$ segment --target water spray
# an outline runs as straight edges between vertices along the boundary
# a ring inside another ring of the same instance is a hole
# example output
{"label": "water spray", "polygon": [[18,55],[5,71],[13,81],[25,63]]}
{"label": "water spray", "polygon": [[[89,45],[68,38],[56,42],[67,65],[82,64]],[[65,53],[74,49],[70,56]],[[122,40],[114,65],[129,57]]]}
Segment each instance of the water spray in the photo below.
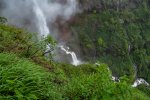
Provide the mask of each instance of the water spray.
{"label": "water spray", "polygon": [[[48,36],[49,33],[50,35],[50,31],[47,24],[46,18],[44,14],[37,1],[38,0],[33,0],[33,5],[34,3],[33,9],[37,19],[38,23],[37,27],[38,27],[40,34],[40,36],[44,37]],[[72,64],[76,66],[80,64],[80,61],[78,60],[76,55],[75,52],[73,52],[69,51],[69,47],[68,46],[66,50],[62,44],[60,47],[60,48],[63,52],[64,51],[67,55],[70,54],[72,59]],[[76,2],[74,0],[70,0],[69,3],[70,5],[72,2]],[[69,11],[69,9],[66,11],[70,12],[71,12],[71,10]],[[47,45],[47,49],[49,48],[49,45]],[[47,51],[49,50],[45,50]]]}

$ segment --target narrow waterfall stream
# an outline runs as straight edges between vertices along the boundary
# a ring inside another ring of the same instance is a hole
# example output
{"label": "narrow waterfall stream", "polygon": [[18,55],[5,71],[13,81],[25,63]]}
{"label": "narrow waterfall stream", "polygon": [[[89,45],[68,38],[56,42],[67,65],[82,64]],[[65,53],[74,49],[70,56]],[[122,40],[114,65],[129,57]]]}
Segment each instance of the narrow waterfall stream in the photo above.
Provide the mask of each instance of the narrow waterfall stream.
{"label": "narrow waterfall stream", "polygon": [[69,48],[66,49],[62,44],[60,47],[60,49],[64,51],[67,55],[70,54],[72,58],[72,64],[76,66],[80,64],[81,64],[79,60],[77,58],[76,54],[73,52],[69,51]]}
{"label": "narrow waterfall stream", "polygon": [[[41,37],[45,37],[49,35],[47,34],[50,34],[50,31],[47,24],[46,17],[43,12],[38,3],[37,0],[33,0],[33,4],[34,4],[33,10],[36,16],[37,22],[38,20],[38,25],[37,26],[39,30],[40,34]],[[76,55],[75,52],[68,51],[67,48],[66,50],[62,44],[60,47],[60,49],[66,53],[67,55],[70,54],[72,59],[72,64],[76,66],[80,64],[80,61],[78,60]],[[68,3],[70,3],[74,2],[74,0],[73,0]],[[46,47],[49,48],[49,46]]]}
{"label": "narrow waterfall stream", "polygon": [[132,87],[136,87],[142,84],[144,84],[148,86],[149,86],[149,83],[144,80],[145,79],[139,78],[137,79],[136,79],[132,86]]}
{"label": "narrow waterfall stream", "polygon": [[36,18],[38,22],[38,26],[37,26],[39,30],[41,36],[45,37],[50,33],[49,29],[47,25],[46,18],[42,10],[37,2],[37,0],[33,0],[34,7],[33,8],[34,12],[36,16]]}

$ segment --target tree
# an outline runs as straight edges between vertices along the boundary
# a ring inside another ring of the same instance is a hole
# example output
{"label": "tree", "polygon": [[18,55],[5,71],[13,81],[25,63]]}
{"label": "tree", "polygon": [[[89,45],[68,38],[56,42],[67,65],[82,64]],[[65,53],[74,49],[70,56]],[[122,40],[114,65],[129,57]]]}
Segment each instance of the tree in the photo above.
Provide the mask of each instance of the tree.
{"label": "tree", "polygon": [[7,19],[3,17],[0,17],[0,24],[5,24],[7,21]]}

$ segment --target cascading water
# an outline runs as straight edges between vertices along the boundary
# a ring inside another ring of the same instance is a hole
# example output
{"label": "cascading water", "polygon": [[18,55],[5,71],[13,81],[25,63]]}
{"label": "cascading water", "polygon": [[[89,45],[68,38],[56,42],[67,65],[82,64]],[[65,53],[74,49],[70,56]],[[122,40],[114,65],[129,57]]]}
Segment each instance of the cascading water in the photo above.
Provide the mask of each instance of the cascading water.
{"label": "cascading water", "polygon": [[[145,84],[146,85],[149,86],[149,83],[145,80],[141,78],[137,78],[137,65],[136,64],[133,64],[133,68],[134,68],[135,72],[134,76],[136,80],[135,80],[135,82],[132,84],[132,87],[136,87],[142,84]],[[137,78],[137,79],[136,78]]]}
{"label": "cascading water", "polygon": [[[46,18],[44,14],[37,1],[38,0],[33,0],[34,7],[33,8],[35,14],[38,22],[38,28],[41,36],[46,37],[50,32],[49,27],[48,29]],[[63,50],[66,54],[70,54],[72,58],[73,62],[71,63],[76,66],[80,64],[80,62],[77,58],[76,54],[73,52],[71,52],[66,49],[65,49],[63,45],[60,46],[61,50]],[[70,3],[71,3],[75,0],[70,0],[69,4]],[[49,48],[49,45],[47,45],[46,49],[50,49]],[[47,51],[49,50],[45,50]]]}
{"label": "cascading water", "polygon": [[136,79],[137,80],[133,83],[132,87],[136,87],[142,84],[144,84],[148,86],[149,86],[149,83],[144,80],[145,79],[140,78]]}
{"label": "cascading water", "polygon": [[72,64],[76,66],[80,64],[81,64],[79,60],[77,58],[76,54],[73,52],[69,51],[68,52],[69,48],[65,49],[66,48],[62,45],[60,46],[59,46],[61,50],[65,52],[66,54],[70,54],[72,58],[73,62],[72,60]]}
{"label": "cascading water", "polygon": [[[47,24],[46,18],[44,14],[37,1],[38,0],[32,0],[34,5],[33,9],[36,16],[37,21],[38,25],[37,25],[41,36],[46,37],[50,32],[50,31]],[[80,64],[82,63],[77,59],[77,58],[76,54],[73,52],[69,51],[69,48],[66,49],[63,45],[59,46],[58,47],[68,55],[71,55],[72,59],[72,64],[76,66]],[[137,87],[139,85],[144,84],[148,86],[149,86],[149,82],[148,84],[144,79],[140,78],[139,78],[133,83],[132,87]],[[115,81],[116,81],[120,82],[119,78],[112,76],[112,80]],[[136,65],[134,65],[135,71],[135,76],[136,78],[137,68],[136,70]],[[72,0],[70,0],[70,3],[74,1]],[[49,45],[47,45],[47,48],[49,48]],[[65,10],[68,11],[70,10]]]}
{"label": "cascading water", "polygon": [[[136,87],[142,84],[147,85],[145,86],[150,86],[150,84],[145,80],[141,78],[137,78],[131,86],[134,87]],[[120,82],[120,81],[119,77],[111,76],[111,79],[115,82]],[[137,73],[137,68],[136,64],[133,65],[135,70],[135,75],[134,75],[136,79],[137,75],[136,77]],[[100,66],[100,64],[99,63],[95,63],[95,65]],[[108,69],[110,72],[109,66]]]}
{"label": "cascading water", "polygon": [[38,28],[41,36],[45,37],[50,33],[49,29],[47,25],[46,18],[38,3],[37,4],[37,0],[33,0],[34,7],[33,8],[34,11],[38,22]]}

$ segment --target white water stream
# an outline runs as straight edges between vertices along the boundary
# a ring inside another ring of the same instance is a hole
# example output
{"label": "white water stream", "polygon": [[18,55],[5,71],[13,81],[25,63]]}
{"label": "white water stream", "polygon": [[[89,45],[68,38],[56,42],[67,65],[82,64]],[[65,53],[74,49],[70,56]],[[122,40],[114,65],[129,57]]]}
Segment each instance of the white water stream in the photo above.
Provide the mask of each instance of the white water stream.
{"label": "white water stream", "polygon": [[[143,79],[141,78],[137,78],[133,84],[130,86],[135,87],[136,87],[142,84],[147,85],[145,86],[149,86],[150,84]],[[115,82],[120,82],[119,78],[114,76],[112,76],[112,80]]]}
{"label": "white water stream", "polygon": [[81,64],[79,60],[77,58],[76,54],[74,52],[70,51],[69,50],[68,46],[67,49],[62,45],[60,46],[59,46],[61,50],[65,52],[67,55],[70,54],[72,58],[72,64],[76,66]]}
{"label": "white water stream", "polygon": [[144,80],[145,79],[140,78],[136,79],[137,80],[133,83],[132,87],[136,87],[142,84],[149,86],[149,83]]}
{"label": "white water stream", "polygon": [[[46,37],[49,33],[50,35],[50,31],[47,24],[46,18],[44,14],[37,1],[38,0],[33,0],[34,7],[33,8],[34,12],[36,16],[37,22],[38,20],[38,25],[37,26],[39,30],[41,37]],[[63,45],[61,45],[60,48],[63,52],[64,51],[67,55],[70,54],[72,58],[72,64],[76,66],[80,64],[80,62],[77,58],[76,54],[73,52],[67,50],[69,49],[65,49]],[[68,3],[71,3],[75,0],[73,0]],[[47,49],[49,48],[49,45],[47,45]],[[45,50],[47,51],[49,50]]]}
{"label": "white water stream", "polygon": [[[137,78],[131,86],[134,87],[136,87],[142,84],[147,85],[145,86],[150,86],[150,84],[145,80],[141,78]],[[119,77],[111,76],[112,81],[116,82],[120,82],[120,81]],[[135,72],[134,76],[136,79],[137,73],[137,68],[136,64],[132,65],[134,66]],[[100,64],[99,63],[95,63],[95,65],[99,66]],[[108,69],[110,72],[109,66]]]}
{"label": "white water stream", "polygon": [[37,21],[38,25],[38,28],[41,36],[45,37],[50,33],[49,29],[47,25],[46,18],[38,3],[37,4],[37,0],[33,0],[34,8],[33,6],[34,13],[35,11],[36,18],[38,22]]}

